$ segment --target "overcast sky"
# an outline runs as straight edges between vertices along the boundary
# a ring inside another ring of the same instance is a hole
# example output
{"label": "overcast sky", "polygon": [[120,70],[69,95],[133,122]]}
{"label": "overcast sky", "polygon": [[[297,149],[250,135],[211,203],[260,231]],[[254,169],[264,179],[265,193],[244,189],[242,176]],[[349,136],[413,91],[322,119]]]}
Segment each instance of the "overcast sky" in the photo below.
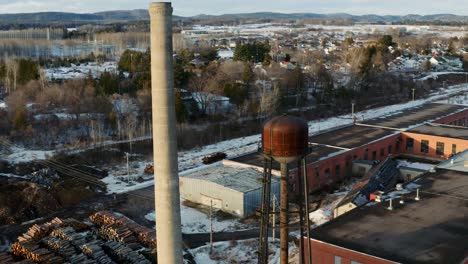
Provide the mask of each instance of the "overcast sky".
{"label": "overcast sky", "polygon": [[[419,14],[423,15],[430,14],[450,13],[460,15],[468,15],[468,0],[433,0],[173,0],[174,11],[176,15],[188,16],[200,14],[211,14],[216,15],[230,13],[257,12],[266,11],[289,13],[299,12],[322,13],[348,13],[358,15],[366,14],[393,15]],[[57,11],[85,13],[112,10],[147,9],[149,5],[150,1],[146,0],[0,0],[0,13],[15,13],[49,11]]]}

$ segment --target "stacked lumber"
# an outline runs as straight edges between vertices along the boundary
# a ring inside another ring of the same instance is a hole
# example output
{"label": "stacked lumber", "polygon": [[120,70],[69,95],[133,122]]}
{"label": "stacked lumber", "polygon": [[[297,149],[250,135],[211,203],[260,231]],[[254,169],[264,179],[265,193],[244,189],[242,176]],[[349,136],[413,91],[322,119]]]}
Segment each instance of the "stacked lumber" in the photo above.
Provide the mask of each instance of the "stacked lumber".
{"label": "stacked lumber", "polygon": [[91,258],[100,264],[113,264],[114,262],[109,258],[101,247],[103,243],[99,241],[95,240],[95,241],[82,245],[80,248],[85,255]]}
{"label": "stacked lumber", "polygon": [[95,224],[99,226],[108,226],[112,225],[117,226],[124,226],[134,234],[142,244],[156,248],[156,234],[154,230],[140,225],[130,219],[126,217],[121,215],[117,215],[111,212],[107,211],[101,211],[103,212],[98,212],[90,216],[90,220]]}
{"label": "stacked lumber", "polygon": [[61,226],[71,227],[76,231],[80,232],[81,231],[89,229],[89,226],[86,224],[82,222],[72,218],[68,218],[63,220],[63,225]]}
{"label": "stacked lumber", "polygon": [[64,240],[70,241],[71,244],[77,247],[81,246],[81,245],[85,244],[86,240],[85,236],[81,234],[75,232],[75,230],[71,227],[64,227],[56,229],[50,233],[50,236],[60,238]]}
{"label": "stacked lumber", "polygon": [[72,256],[76,254],[76,251],[69,241],[61,239],[57,237],[46,237],[40,241],[50,250],[61,256],[66,259],[70,259]]}
{"label": "stacked lumber", "polygon": [[33,240],[37,240],[42,238],[46,236],[51,230],[61,226],[63,222],[60,218],[55,218],[51,221],[40,225],[35,224],[29,228],[27,232],[26,232],[22,235],[18,237],[18,241],[21,242],[27,242]]}
{"label": "stacked lumber", "polygon": [[137,252],[132,250],[128,247],[121,243],[114,241],[107,241],[104,245],[118,260],[119,263],[125,263],[146,264],[150,264],[152,263],[148,260],[142,255]]}
{"label": "stacked lumber", "polygon": [[40,263],[44,262],[52,264],[59,264],[64,262],[62,258],[58,256],[46,249],[41,247],[36,243],[18,243],[13,244],[11,248],[12,252],[16,256],[21,257],[35,262]]}
{"label": "stacked lumber", "polygon": [[75,255],[70,258],[68,262],[72,264],[80,264],[84,263],[91,264],[97,263],[93,260],[91,260],[87,258],[84,254],[78,254],[80,255]]}
{"label": "stacked lumber", "polygon": [[202,162],[205,164],[210,164],[224,159],[228,156],[225,153],[221,152],[217,152],[210,155],[206,156],[202,158]]}
{"label": "stacked lumber", "polygon": [[98,236],[104,239],[105,240],[112,240],[121,242],[126,243],[132,243],[137,241],[135,237],[133,232],[127,227],[123,225],[113,224],[109,225],[106,225],[101,227],[98,232]]}
{"label": "stacked lumber", "polygon": [[144,170],[144,173],[150,175],[154,174],[154,166],[151,164],[147,164]]}
{"label": "stacked lumber", "polygon": [[109,211],[102,211],[94,214],[89,217],[91,221],[95,224],[99,226],[114,224],[119,224],[123,225],[124,223],[124,219],[125,217],[118,215],[115,214]]}
{"label": "stacked lumber", "polygon": [[9,254],[5,252],[1,253],[0,254],[0,263],[5,264],[9,264],[14,263],[14,261],[13,257]]}

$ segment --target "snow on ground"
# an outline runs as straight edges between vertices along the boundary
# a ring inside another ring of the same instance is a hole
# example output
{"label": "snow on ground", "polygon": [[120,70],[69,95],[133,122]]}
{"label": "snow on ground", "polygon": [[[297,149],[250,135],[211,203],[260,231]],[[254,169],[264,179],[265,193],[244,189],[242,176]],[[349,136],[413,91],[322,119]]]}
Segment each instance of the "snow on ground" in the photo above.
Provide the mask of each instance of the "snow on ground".
{"label": "snow on ground", "polygon": [[447,72],[431,72],[425,76],[417,79],[419,81],[424,81],[430,79],[438,79],[438,76],[450,74],[459,74],[468,75],[468,73],[456,71],[455,72],[453,71],[449,72],[445,71]]}
{"label": "snow on ground", "polygon": [[43,160],[53,156],[55,152],[55,151],[32,150],[24,149],[26,148],[16,147],[11,147],[10,151],[12,153],[10,154],[5,156],[3,159],[13,164],[28,162],[35,160]]}
{"label": "snow on ground", "polygon": [[94,79],[98,77],[104,72],[109,72],[113,73],[117,72],[117,62],[105,62],[101,64],[95,63],[86,63],[78,65],[74,65],[73,63],[71,67],[62,67],[45,69],[45,74],[47,79],[51,80],[52,79],[67,79],[82,78],[86,78],[90,71]]}
{"label": "snow on ground", "polygon": [[442,103],[449,104],[459,105],[468,106],[468,93],[466,93],[463,95],[456,96],[449,98],[448,98],[444,100],[438,101],[438,103]]}
{"label": "snow on ground", "polygon": [[397,166],[400,167],[405,167],[417,169],[424,170],[426,171],[434,167],[436,165],[432,164],[416,162],[411,162],[407,160],[397,160],[398,164]]}
{"label": "snow on ground", "polygon": [[[122,193],[136,190],[148,187],[154,185],[153,175],[149,175],[144,173],[145,168],[148,163],[145,161],[133,161],[129,163],[129,167],[127,171],[126,163],[120,165],[109,170],[109,175],[101,180],[107,184],[107,193],[111,194],[116,193]],[[137,182],[138,179],[142,180],[143,178],[144,182]]]}
{"label": "snow on ground", "polygon": [[[204,246],[190,250],[196,263],[210,264],[249,263],[257,263],[257,257],[256,252],[258,249],[258,239],[249,239],[247,240],[243,240],[224,242],[219,242],[213,243],[213,251],[210,257],[210,245]],[[280,253],[279,242],[278,239],[273,243],[269,242],[269,250],[270,254],[268,263],[273,264],[279,264]],[[299,263],[299,253],[298,246],[293,243],[289,243],[289,263]]]}
{"label": "snow on ground", "polygon": [[[197,209],[186,206],[182,204],[181,206],[182,232],[187,234],[196,233],[210,233],[210,220],[209,215],[206,214]],[[230,219],[220,220],[213,216],[213,232],[226,232],[244,230],[249,228],[249,226],[245,224],[240,223],[238,218],[234,218]],[[150,221],[155,221],[155,215],[154,211],[145,215],[145,218]]]}

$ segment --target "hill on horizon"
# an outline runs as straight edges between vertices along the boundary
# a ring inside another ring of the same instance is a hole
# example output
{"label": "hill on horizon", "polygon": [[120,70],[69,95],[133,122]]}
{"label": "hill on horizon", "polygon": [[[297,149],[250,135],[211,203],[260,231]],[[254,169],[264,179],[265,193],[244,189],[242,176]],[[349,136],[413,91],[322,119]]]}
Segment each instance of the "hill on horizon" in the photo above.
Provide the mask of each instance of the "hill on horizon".
{"label": "hill on horizon", "polygon": [[[274,19],[288,19],[292,20],[307,19],[327,19],[346,20],[374,22],[387,22],[416,21],[420,22],[440,21],[455,22],[453,21],[468,22],[468,16],[462,16],[450,14],[442,14],[422,15],[410,14],[402,16],[392,15],[384,15],[384,16],[372,14],[362,15],[353,15],[345,13],[324,14],[312,13],[292,13],[260,12],[255,12],[251,13],[242,13],[234,14],[212,15],[202,14],[190,17],[174,16],[177,19]],[[108,22],[149,20],[149,15],[147,10],[143,9],[136,9],[134,10],[123,10],[107,11],[92,13],[47,12],[7,14],[0,14],[0,22],[6,23],[57,22]]]}

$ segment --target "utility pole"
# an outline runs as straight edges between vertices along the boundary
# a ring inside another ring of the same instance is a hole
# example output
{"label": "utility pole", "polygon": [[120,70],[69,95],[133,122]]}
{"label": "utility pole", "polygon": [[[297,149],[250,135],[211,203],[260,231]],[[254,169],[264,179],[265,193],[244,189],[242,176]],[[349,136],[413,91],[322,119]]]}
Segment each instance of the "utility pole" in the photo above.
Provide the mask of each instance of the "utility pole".
{"label": "utility pole", "polygon": [[210,200],[210,256],[213,252],[213,220],[212,216],[213,206],[213,202],[214,201]]}
{"label": "utility pole", "polygon": [[412,100],[415,101],[415,88],[412,88]]}
{"label": "utility pole", "polygon": [[127,152],[125,152],[126,156],[126,160],[127,174],[127,178],[130,179],[129,164],[129,153]]}
{"label": "utility pole", "polygon": [[351,101],[352,107],[352,120],[354,124],[355,122],[355,112],[354,114],[355,106],[355,100],[353,100]]}

